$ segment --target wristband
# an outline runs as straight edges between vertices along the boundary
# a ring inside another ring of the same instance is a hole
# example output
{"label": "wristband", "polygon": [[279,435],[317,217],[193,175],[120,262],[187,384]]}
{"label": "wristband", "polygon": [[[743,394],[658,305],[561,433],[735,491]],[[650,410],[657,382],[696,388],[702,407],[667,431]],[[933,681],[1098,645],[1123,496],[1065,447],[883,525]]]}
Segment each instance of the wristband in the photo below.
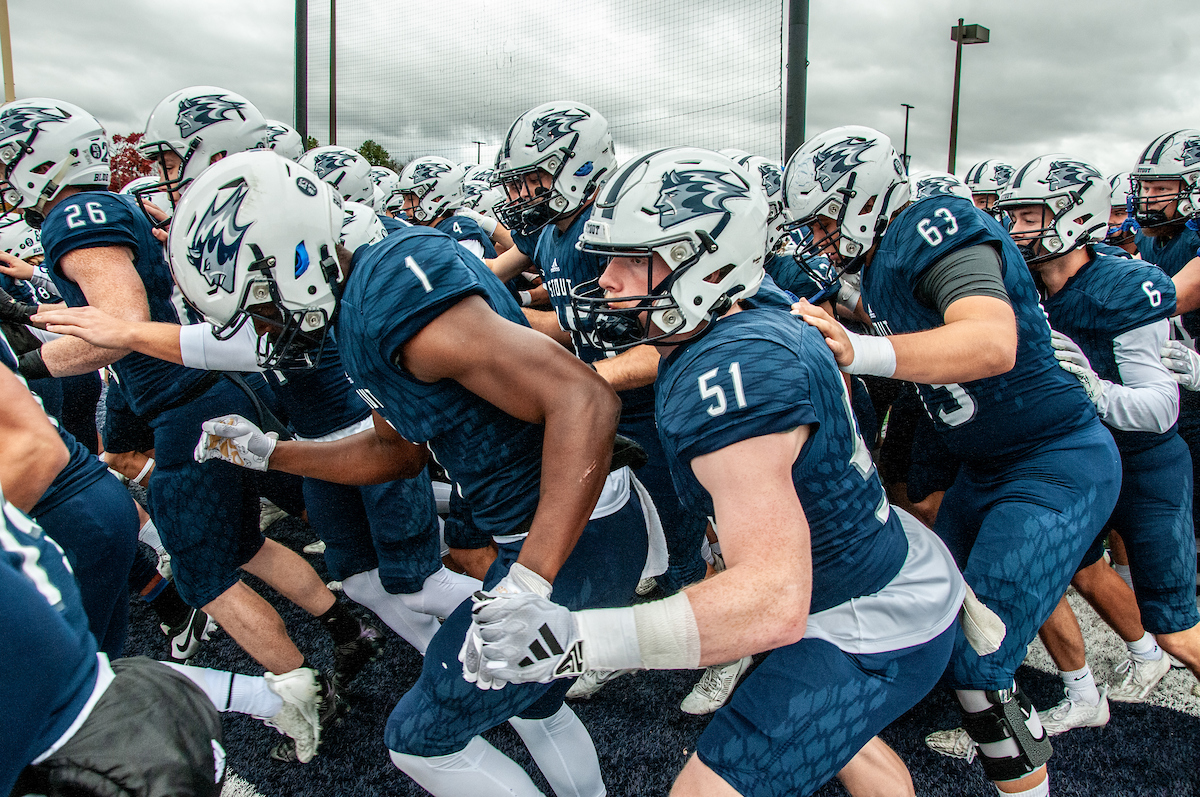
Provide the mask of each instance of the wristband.
{"label": "wristband", "polygon": [[892,377],[896,369],[896,358],[893,344],[885,337],[857,334],[846,330],[854,355],[853,361],[848,365],[840,368],[845,373]]}
{"label": "wristband", "polygon": [[585,664],[589,669],[606,670],[629,669],[696,669],[700,663],[700,638],[697,624],[687,596],[682,592],[665,599],[617,609],[593,609],[574,612],[580,639],[584,640]]}
{"label": "wristband", "polygon": [[43,360],[40,347],[21,355],[18,360],[18,371],[22,376],[28,380],[48,378],[52,378],[52,376]]}
{"label": "wristband", "polygon": [[145,478],[155,466],[156,462],[154,458],[148,458],[146,463],[136,477],[132,481],[140,485],[141,485],[143,478]]}
{"label": "wristband", "polygon": [[532,303],[532,299],[531,292],[527,291],[518,291],[518,299],[521,307],[529,307]]}

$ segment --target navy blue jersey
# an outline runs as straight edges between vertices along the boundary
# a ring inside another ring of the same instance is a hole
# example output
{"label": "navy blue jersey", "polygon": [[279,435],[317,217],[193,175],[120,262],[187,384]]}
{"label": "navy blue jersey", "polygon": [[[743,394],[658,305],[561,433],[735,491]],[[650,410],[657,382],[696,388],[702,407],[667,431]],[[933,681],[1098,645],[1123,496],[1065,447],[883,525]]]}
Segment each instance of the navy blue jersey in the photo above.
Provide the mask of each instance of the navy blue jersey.
{"label": "navy blue jersey", "polygon": [[467,296],[480,295],[500,316],[514,323],[526,325],[522,311],[497,277],[477,258],[466,252],[451,237],[427,227],[413,227],[393,233],[380,243],[357,251],[339,310],[337,332],[344,364],[361,395],[407,440],[428,443],[439,464],[461,488],[480,530],[496,536],[511,533],[535,511],[540,487],[543,427],[513,418],[450,379],[428,384],[405,372],[394,360],[401,347],[436,317]]}
{"label": "navy blue jersey", "polygon": [[385,214],[377,214],[380,220],[388,234],[400,229],[404,229],[412,225],[409,222],[389,216]]}
{"label": "navy blue jersey", "polygon": [[452,215],[436,225],[436,229],[461,242],[476,242],[482,246],[485,259],[494,259],[497,255],[493,242],[490,238],[474,220],[465,216]]}
{"label": "navy blue jersey", "polygon": [[[48,266],[60,293],[69,306],[82,306],[88,303],[80,287],[63,275],[59,263],[64,256],[77,249],[113,246],[128,248],[133,254],[135,268],[145,288],[152,321],[179,324],[180,319],[172,298],[173,280],[160,242],[153,237],[151,225],[139,208],[134,197],[106,192],[83,192],[68,197],[50,212],[42,227],[42,239]],[[152,413],[184,396],[193,385],[205,376],[204,372],[132,352],[112,365],[130,406],[137,415]]]}
{"label": "navy blue jersey", "polygon": [[[52,416],[48,416],[70,454],[68,462],[51,483],[30,512],[36,517],[56,507],[64,501],[76,495],[103,476],[107,469],[103,462],[93,455]],[[0,336],[0,362],[15,374],[18,368],[17,358],[8,343]]]}
{"label": "navy blue jersey", "polygon": [[[538,241],[534,260],[540,271],[561,329],[571,333],[575,352],[584,362],[593,363],[608,356],[604,351],[588,345],[574,330],[574,314],[571,309],[570,294],[575,286],[600,277],[607,265],[607,260],[596,255],[579,251],[575,246],[593,209],[590,205],[583,209],[569,227],[561,232],[552,223],[544,229]],[[654,391],[653,384],[618,392],[622,404],[621,421],[630,421],[651,417],[654,411]]]}
{"label": "navy blue jersey", "polygon": [[1089,244],[1095,254],[1106,255],[1119,258],[1128,259],[1133,259],[1133,255],[1120,247],[1101,242]]}
{"label": "navy blue jersey", "polygon": [[531,235],[525,235],[520,233],[515,230],[509,230],[515,246],[520,252],[532,260],[535,258],[537,244],[542,231],[541,230]]}
{"label": "navy blue jersey", "polygon": [[27,304],[34,304],[41,303],[28,282],[21,280],[17,280],[6,274],[0,274],[0,287],[17,301]]}
{"label": "navy blue jersey", "polygon": [[935,195],[908,206],[889,226],[871,263],[864,269],[861,288],[863,301],[877,333],[887,335],[919,332],[943,325],[939,309],[924,304],[916,297],[919,280],[932,265],[955,251],[978,245],[992,245],[999,253],[1003,281],[1016,317],[1018,340],[1015,368],[1005,374],[960,384],[938,385],[917,384],[918,392],[929,416],[951,451],[968,462],[1006,461],[1094,421],[1096,409],[1076,379],[1058,366],[1050,342],[1050,330],[1029,270],[1012,240],[993,218],[959,197]]}
{"label": "navy blue jersey", "polygon": [[370,416],[370,409],[358,394],[346,373],[333,336],[328,336],[323,345],[319,365],[314,369],[296,369],[268,372],[264,374],[287,411],[289,425],[298,436],[309,439],[322,437],[353,425]]}
{"label": "navy blue jersey", "polygon": [[764,269],[779,287],[799,298],[824,301],[829,298],[828,289],[838,281],[833,275],[828,259],[824,257],[812,258],[807,267],[801,263],[798,255],[769,253],[764,263]]}
{"label": "navy blue jersey", "polygon": [[91,635],[78,588],[61,549],[30,520],[0,497],[4,517],[0,521],[0,680],[7,683],[0,706],[0,722],[6,730],[0,734],[0,793],[8,794],[22,768],[43,753],[63,735],[79,715],[94,690],[99,670],[96,642]]}
{"label": "navy blue jersey", "polygon": [[1144,261],[1157,265],[1170,276],[1174,276],[1191,260],[1197,257],[1197,251],[1200,247],[1200,234],[1186,227],[1177,234],[1169,236],[1151,237],[1140,231],[1135,234],[1135,241],[1139,254]]}
{"label": "navy blue jersey", "polygon": [[[1059,291],[1043,302],[1052,327],[1071,337],[1081,348],[1100,378],[1123,385],[1115,356],[1115,338],[1140,327],[1170,318],[1175,313],[1176,295],[1173,281],[1158,267],[1140,261],[1098,254],[1064,284]],[[1163,434],[1141,431],[1123,431],[1109,427],[1114,439],[1122,453],[1140,451],[1157,444],[1175,433],[1174,427]]]}
{"label": "navy blue jersey", "polygon": [[813,575],[812,612],[817,612],[880,589],[902,568],[909,547],[897,516],[891,512],[868,450],[855,424],[844,382],[820,332],[790,315],[787,303],[774,301],[775,294],[742,302],[747,309],[719,320],[708,334],[665,359],[660,368],[656,414],[660,435],[681,500],[694,511],[713,515],[712,499],[693,475],[691,460],[746,439],[811,425],[811,433],[792,469],[796,492],[810,525]]}

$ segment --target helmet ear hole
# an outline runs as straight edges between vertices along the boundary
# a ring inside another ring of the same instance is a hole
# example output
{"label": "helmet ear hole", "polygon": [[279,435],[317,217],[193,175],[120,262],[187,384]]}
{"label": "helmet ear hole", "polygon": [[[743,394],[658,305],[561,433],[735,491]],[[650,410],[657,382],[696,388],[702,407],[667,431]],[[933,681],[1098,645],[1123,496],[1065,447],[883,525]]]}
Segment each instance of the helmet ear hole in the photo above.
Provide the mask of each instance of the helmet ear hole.
{"label": "helmet ear hole", "polygon": [[878,195],[873,195],[868,199],[859,213],[859,215],[868,215],[874,208]]}
{"label": "helmet ear hole", "polygon": [[727,264],[705,276],[702,281],[711,284],[719,284],[736,266],[736,264]]}

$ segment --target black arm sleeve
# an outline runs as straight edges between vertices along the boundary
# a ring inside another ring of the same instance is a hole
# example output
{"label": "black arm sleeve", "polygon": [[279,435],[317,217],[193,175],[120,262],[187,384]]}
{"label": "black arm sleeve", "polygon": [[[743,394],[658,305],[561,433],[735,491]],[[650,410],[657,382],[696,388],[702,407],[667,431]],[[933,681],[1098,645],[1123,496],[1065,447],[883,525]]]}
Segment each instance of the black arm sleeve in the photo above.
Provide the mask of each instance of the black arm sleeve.
{"label": "black arm sleeve", "polygon": [[1012,305],[1003,282],[999,255],[991,245],[981,244],[956,251],[934,263],[921,277],[917,287],[916,298],[928,307],[936,307],[943,316],[949,304],[959,299],[970,296],[992,296]]}

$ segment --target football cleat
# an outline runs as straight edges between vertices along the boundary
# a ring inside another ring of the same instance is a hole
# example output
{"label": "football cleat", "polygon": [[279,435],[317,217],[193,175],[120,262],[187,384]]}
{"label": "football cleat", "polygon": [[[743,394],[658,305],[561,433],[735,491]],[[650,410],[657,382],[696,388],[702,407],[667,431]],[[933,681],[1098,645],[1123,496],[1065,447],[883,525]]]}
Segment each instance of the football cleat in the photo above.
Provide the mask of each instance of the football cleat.
{"label": "football cleat", "polygon": [[[307,763],[315,756],[321,740],[322,718],[327,689],[315,670],[302,667],[280,675],[268,672],[264,676],[270,690],[279,696],[283,702],[279,711],[273,717],[261,718],[264,723],[291,738],[290,748],[296,762]],[[330,702],[336,704],[336,695],[330,695]],[[290,747],[286,742],[281,747]]]}
{"label": "football cleat", "polygon": [[170,643],[170,656],[173,661],[186,662],[198,652],[202,642],[208,640],[218,626],[208,615],[199,609],[191,608],[184,622],[176,626],[160,625],[160,629],[168,636]]}
{"label": "football cleat", "polygon": [[1108,698],[1120,702],[1137,703],[1144,702],[1146,698],[1171,668],[1170,660],[1165,652],[1157,660],[1146,660],[1130,652],[1129,657],[1115,668],[1115,673],[1124,677],[1120,683],[1108,689]]}
{"label": "football cleat", "polygon": [[685,713],[696,715],[704,715],[712,713],[723,706],[730,698],[734,689],[752,662],[752,658],[748,656],[731,663],[709,666],[690,694],[683,699],[680,707]]}
{"label": "football cleat", "polygon": [[581,675],[566,693],[566,699],[573,700],[587,700],[594,696],[602,687],[611,681],[623,675],[637,671],[629,669],[622,669],[613,671],[589,670]]}
{"label": "football cleat", "polygon": [[326,544],[323,540],[319,540],[308,544],[303,547],[302,551],[304,554],[313,555],[324,554],[326,548]]}
{"label": "football cleat", "polygon": [[635,593],[639,596],[644,597],[653,593],[658,586],[656,579],[653,577],[641,578],[635,588]]}
{"label": "football cleat", "polygon": [[364,667],[382,653],[383,641],[380,631],[373,626],[359,619],[360,632],[357,639],[335,646],[335,663],[333,685],[338,692],[343,692],[351,681],[359,674]]}
{"label": "football cleat", "polygon": [[1102,685],[1099,689],[1100,699],[1098,704],[1093,706],[1083,702],[1073,702],[1069,695],[1061,702],[1046,712],[1038,712],[1043,727],[1048,735],[1058,735],[1075,728],[1090,727],[1102,727],[1108,723],[1110,715],[1107,693],[1107,687]]}
{"label": "football cleat", "polygon": [[260,498],[260,513],[259,526],[261,532],[265,532],[272,524],[288,515],[286,511],[282,509],[266,498]]}
{"label": "football cleat", "polygon": [[926,746],[933,751],[942,755],[963,760],[969,763],[975,759],[978,753],[978,745],[970,737],[964,728],[959,727],[929,734],[925,739]]}

